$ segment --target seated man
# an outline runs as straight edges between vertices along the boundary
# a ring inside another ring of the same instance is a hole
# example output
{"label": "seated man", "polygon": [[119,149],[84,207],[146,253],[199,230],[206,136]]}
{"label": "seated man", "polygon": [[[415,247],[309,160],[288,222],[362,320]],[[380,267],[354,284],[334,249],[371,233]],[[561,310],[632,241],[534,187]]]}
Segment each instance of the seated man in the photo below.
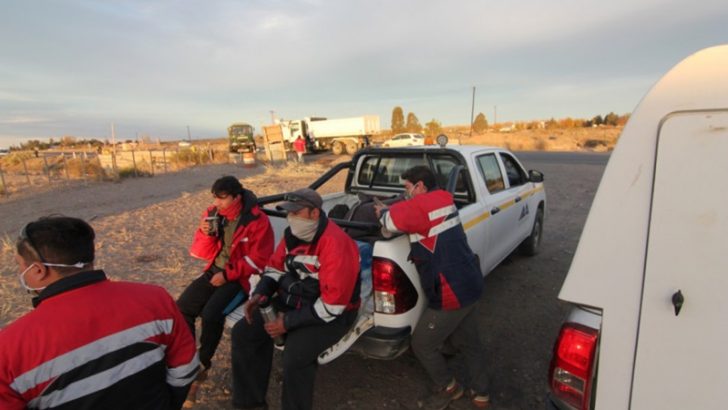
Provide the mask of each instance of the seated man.
{"label": "seated man", "polygon": [[[286,200],[280,207],[288,212],[287,218],[289,225],[268,264],[263,276],[245,305],[245,320],[238,321],[232,332],[233,404],[237,408],[267,408],[266,395],[271,368],[273,351],[273,338],[284,336],[282,409],[312,409],[318,355],[341,338],[348,330],[356,318],[359,306],[359,256],[356,244],[335,224],[330,222],[321,209],[323,199],[312,189],[302,189],[287,195]],[[279,311],[277,319],[264,324],[258,306],[270,303]]]}

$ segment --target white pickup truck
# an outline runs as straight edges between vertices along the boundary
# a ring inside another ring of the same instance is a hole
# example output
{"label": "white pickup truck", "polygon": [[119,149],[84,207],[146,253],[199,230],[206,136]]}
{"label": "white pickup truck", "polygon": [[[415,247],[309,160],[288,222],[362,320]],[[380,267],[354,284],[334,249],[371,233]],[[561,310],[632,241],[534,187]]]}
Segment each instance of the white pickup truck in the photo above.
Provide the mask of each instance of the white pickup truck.
{"label": "white pickup truck", "polygon": [[573,304],[556,342],[549,375],[550,394],[545,406],[550,409],[725,409],[728,384],[728,328],[725,321],[728,316],[728,222],[724,199],[728,199],[725,177],[728,170],[728,45],[703,50],[685,59],[657,82],[635,110],[625,128],[605,170],[571,266],[558,298]]}
{"label": "white pickup truck", "polygon": [[[408,348],[410,337],[426,304],[417,271],[408,258],[411,245],[406,234],[387,239],[382,237],[374,215],[373,204],[374,196],[386,203],[400,199],[404,188],[400,175],[412,166],[427,165],[434,171],[440,186],[452,192],[471,247],[478,257],[483,274],[487,274],[519,246],[526,254],[536,255],[541,241],[546,201],[542,174],[537,171],[526,171],[513,154],[504,149],[479,146],[425,146],[402,148],[370,148],[359,151],[350,162],[340,163],[312,184],[311,188],[316,189],[341,171],[348,171],[344,192],[325,195],[323,208],[330,218],[358,241],[363,258],[363,306],[358,324],[335,346],[320,357],[320,362],[330,361],[350,347],[368,357],[387,359],[395,358]],[[259,199],[264,211],[271,216],[284,217],[283,213],[274,209],[274,204],[282,200],[285,193]],[[285,226],[285,219],[273,217],[271,221],[278,240]],[[368,259],[368,252],[372,252],[371,263]],[[366,303],[371,296],[373,303]]]}

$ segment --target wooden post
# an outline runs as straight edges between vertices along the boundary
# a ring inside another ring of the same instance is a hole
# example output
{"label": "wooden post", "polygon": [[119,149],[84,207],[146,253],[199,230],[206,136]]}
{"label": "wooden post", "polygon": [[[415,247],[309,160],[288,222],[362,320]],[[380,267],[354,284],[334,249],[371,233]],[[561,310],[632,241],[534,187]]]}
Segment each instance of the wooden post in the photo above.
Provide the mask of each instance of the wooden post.
{"label": "wooden post", "polygon": [[116,158],[116,154],[115,149],[114,149],[111,154],[112,156],[112,170],[116,178],[117,176],[117,179],[119,175],[118,170]]}
{"label": "wooden post", "polygon": [[70,178],[68,166],[65,154],[66,153],[62,154],[63,164],[67,181],[70,181]]}
{"label": "wooden post", "polygon": [[151,175],[154,176],[154,159],[151,150],[147,151],[149,152],[150,161]]}
{"label": "wooden post", "polygon": [[51,184],[51,180],[50,171],[48,165],[47,159],[45,155],[43,155],[44,166],[44,170],[46,174],[49,184],[50,186]]}
{"label": "wooden post", "polygon": [[28,172],[27,165],[25,161],[25,159],[23,159],[21,160],[24,168],[25,174],[27,181],[28,185],[30,185],[32,186],[31,180],[30,180]]}
{"label": "wooden post", "polygon": [[3,171],[2,173],[2,169],[0,166],[0,194],[6,194],[7,192],[6,184],[4,178]]}
{"label": "wooden post", "polygon": [[81,158],[81,173],[85,184],[86,182],[87,184],[86,171],[86,163],[85,156],[80,156]]}
{"label": "wooden post", "polygon": [[137,167],[135,159],[135,152],[132,148],[131,153],[132,153],[133,167],[133,172],[135,177],[138,177],[137,171]]}
{"label": "wooden post", "polygon": [[168,172],[167,167],[166,152],[166,148],[163,148],[163,162],[164,172],[165,174]]}

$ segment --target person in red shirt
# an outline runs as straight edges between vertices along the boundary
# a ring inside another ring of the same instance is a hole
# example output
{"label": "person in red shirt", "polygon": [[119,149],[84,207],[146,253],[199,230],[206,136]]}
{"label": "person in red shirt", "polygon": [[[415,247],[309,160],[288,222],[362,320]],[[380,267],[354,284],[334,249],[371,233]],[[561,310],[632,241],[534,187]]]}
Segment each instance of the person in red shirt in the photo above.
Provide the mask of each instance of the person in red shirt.
{"label": "person in red shirt", "polygon": [[91,226],[81,219],[54,215],[28,223],[22,230],[16,244],[20,285],[33,295],[34,309],[0,331],[0,410],[36,409],[179,409],[199,369],[199,365],[194,340],[172,297],[161,287],[150,285],[108,280],[103,270],[94,270],[95,234]]}
{"label": "person in red shirt", "polygon": [[[314,386],[318,355],[339,340],[349,329],[356,318],[359,306],[360,268],[358,247],[354,241],[335,224],[329,221],[321,209],[323,199],[312,189],[302,189],[285,195],[286,201],[278,207],[286,211],[289,225],[269,262],[261,279],[244,307],[245,319],[237,322],[232,331],[233,406],[237,408],[267,408],[266,397],[273,352],[273,338],[285,337],[285,348],[283,354],[283,384],[281,409],[312,409]],[[276,319],[265,324],[258,307],[262,305],[271,305],[279,312]]]}
{"label": "person in red shirt", "polygon": [[191,256],[208,261],[205,270],[181,294],[177,303],[188,324],[193,336],[195,332],[195,320],[199,315],[202,320],[199,354],[200,360],[204,368],[200,373],[197,383],[191,388],[188,406],[195,403],[198,384],[205,380],[224,328],[225,312],[242,303],[250,290],[250,279],[252,275],[259,275],[273,251],[274,237],[268,216],[264,214],[257,204],[257,198],[251,191],[244,189],[239,181],[234,176],[224,176],[215,181],[212,186],[213,204],[204,212],[194,236],[190,251]]}
{"label": "person in red shirt", "polygon": [[[390,205],[374,205],[385,235],[401,231],[409,235],[411,246],[409,258],[415,265],[428,303],[413,332],[411,345],[414,353],[434,383],[433,392],[418,401],[418,407],[423,409],[440,410],[445,409],[451,401],[459,399],[467,387],[472,403],[479,408],[487,407],[490,402],[488,376],[486,372],[482,344],[478,330],[475,308],[483,290],[483,277],[475,255],[470,248],[452,194],[437,187],[434,173],[427,166],[415,166],[406,171],[400,176],[404,180],[405,196],[410,199]],[[453,343],[464,360],[467,370],[464,383],[456,381],[442,353],[442,348],[447,339]]]}
{"label": "person in red shirt", "polygon": [[304,162],[303,155],[306,151],[306,144],[304,139],[299,135],[293,144],[293,147],[297,155],[297,159],[299,163],[303,163]]}

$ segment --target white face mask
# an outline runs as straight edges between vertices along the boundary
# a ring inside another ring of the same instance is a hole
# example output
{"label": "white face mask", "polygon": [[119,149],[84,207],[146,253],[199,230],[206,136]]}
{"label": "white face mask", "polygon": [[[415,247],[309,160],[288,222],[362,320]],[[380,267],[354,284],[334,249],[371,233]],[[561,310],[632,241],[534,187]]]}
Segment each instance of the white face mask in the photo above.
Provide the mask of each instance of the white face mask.
{"label": "white face mask", "polygon": [[30,292],[37,292],[41,291],[47,287],[45,286],[37,288],[33,288],[27,285],[25,281],[24,276],[27,272],[29,269],[33,267],[33,264],[31,264],[21,273],[19,275],[19,280],[21,284],[21,286]]}
{"label": "white face mask", "polygon": [[312,241],[317,231],[318,227],[319,221],[295,216],[288,213],[287,220],[289,225],[291,229],[291,233],[298,238],[304,241],[308,242]]}

